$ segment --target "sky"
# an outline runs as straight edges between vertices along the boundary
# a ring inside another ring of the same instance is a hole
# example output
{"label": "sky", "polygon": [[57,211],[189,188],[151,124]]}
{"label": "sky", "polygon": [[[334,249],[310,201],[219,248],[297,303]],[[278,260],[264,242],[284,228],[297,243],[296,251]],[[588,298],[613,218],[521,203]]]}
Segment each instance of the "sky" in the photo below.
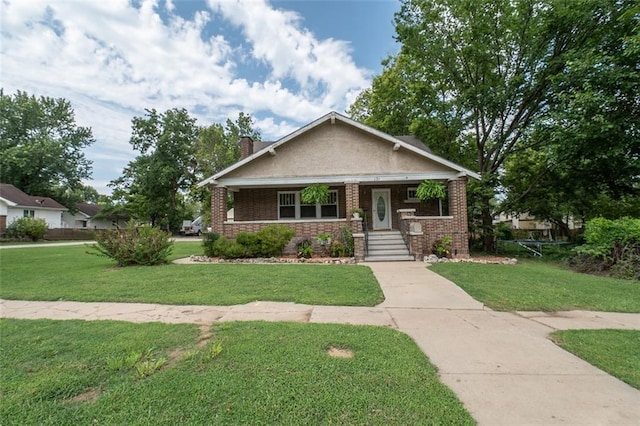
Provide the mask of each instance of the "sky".
{"label": "sky", "polygon": [[240,111],[251,114],[263,140],[276,140],[331,111],[344,112],[362,90],[370,86],[372,78],[381,72],[381,60],[397,52],[399,46],[394,40],[393,14],[401,7],[397,0],[181,0],[0,0],[0,85],[7,96],[21,90],[33,95],[68,99],[75,112],[77,125],[91,127],[95,141],[84,153],[93,163],[93,178],[85,183],[105,194],[112,192],[107,186],[136,155],[129,144],[132,117],[142,117],[147,109],[153,108],[161,112],[174,108],[184,108],[203,126],[235,119]]}

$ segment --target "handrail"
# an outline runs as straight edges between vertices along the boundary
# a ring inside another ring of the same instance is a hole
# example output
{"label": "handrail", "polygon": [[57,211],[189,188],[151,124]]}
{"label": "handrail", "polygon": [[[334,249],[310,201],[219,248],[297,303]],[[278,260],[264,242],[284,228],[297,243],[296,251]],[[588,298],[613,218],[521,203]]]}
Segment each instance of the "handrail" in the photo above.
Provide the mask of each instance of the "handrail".
{"label": "handrail", "polygon": [[365,216],[362,221],[362,227],[364,235],[364,256],[367,257],[368,255],[368,226],[367,221]]}

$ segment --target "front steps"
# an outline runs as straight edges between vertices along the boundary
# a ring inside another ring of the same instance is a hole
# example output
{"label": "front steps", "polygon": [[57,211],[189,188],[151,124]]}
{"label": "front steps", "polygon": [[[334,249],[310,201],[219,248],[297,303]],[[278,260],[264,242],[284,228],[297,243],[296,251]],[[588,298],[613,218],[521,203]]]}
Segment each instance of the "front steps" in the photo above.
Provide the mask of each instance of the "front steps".
{"label": "front steps", "polygon": [[388,261],[415,261],[414,256],[410,254],[408,249],[399,231],[379,231],[375,232],[369,232],[368,239],[368,253],[364,260],[365,262]]}

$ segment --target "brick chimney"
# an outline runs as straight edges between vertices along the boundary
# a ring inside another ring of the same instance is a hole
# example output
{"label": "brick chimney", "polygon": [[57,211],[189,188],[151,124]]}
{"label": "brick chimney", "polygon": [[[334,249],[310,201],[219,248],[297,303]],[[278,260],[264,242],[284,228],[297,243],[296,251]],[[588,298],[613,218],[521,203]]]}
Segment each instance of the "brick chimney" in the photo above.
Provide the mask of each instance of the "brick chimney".
{"label": "brick chimney", "polygon": [[254,153],[254,142],[251,137],[247,136],[242,136],[239,142],[241,154],[240,159],[242,159],[246,158],[250,156]]}

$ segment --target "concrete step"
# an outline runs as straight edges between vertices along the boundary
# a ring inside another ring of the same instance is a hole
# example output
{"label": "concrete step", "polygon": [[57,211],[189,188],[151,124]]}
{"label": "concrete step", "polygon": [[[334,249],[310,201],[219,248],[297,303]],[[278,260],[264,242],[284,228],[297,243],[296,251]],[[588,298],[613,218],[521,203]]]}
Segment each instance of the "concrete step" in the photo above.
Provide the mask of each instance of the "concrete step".
{"label": "concrete step", "polygon": [[397,261],[415,261],[414,257],[410,255],[386,255],[372,256],[370,255],[365,257],[365,262],[374,262]]}
{"label": "concrete step", "polygon": [[397,247],[391,248],[387,247],[379,248],[375,248],[369,247],[368,253],[370,256],[373,255],[399,254],[408,255],[409,255],[409,252],[405,245],[401,247]]}

